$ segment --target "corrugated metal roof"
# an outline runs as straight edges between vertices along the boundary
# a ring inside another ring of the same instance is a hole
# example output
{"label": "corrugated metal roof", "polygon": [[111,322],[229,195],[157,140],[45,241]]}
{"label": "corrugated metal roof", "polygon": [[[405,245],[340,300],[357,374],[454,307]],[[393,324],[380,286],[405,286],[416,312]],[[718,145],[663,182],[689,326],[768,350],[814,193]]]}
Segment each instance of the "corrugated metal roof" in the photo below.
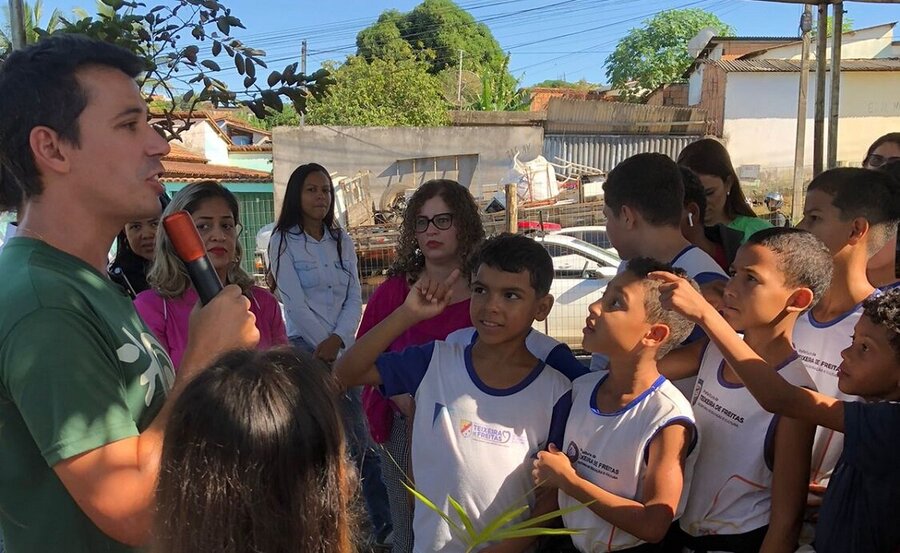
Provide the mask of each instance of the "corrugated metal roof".
{"label": "corrugated metal roof", "polygon": [[554,163],[559,159],[596,168],[608,172],[623,160],[636,154],[650,152],[662,153],[675,159],[684,147],[701,136],[620,135],[548,134],[544,136],[543,156]]}
{"label": "corrugated metal roof", "polygon": [[[719,67],[728,72],[800,72],[801,60],[757,59],[738,59],[726,61],[722,60],[701,62]],[[846,59],[841,61],[841,71],[900,71],[900,58],[885,58],[883,59]],[[809,70],[814,71],[816,62],[812,61]]]}

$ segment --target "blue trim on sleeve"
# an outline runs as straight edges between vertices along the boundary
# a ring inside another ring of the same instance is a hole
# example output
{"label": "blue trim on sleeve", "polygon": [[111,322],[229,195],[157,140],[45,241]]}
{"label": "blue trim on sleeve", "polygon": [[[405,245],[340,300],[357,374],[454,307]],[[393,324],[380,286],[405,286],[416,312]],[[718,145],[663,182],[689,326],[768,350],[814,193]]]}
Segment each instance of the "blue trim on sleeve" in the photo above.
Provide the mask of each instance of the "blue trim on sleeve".
{"label": "blue trim on sleeve", "polygon": [[688,450],[686,453],[686,458],[691,455],[699,441],[699,436],[695,421],[686,416],[677,416],[667,421],[658,428],[648,440],[644,447],[643,460],[645,466],[648,462],[649,458],[649,448],[651,443],[659,434],[662,430],[674,424],[684,424],[691,432],[691,438]]}
{"label": "blue trim on sleeve", "polygon": [[415,394],[430,366],[435,346],[435,341],[419,346],[411,346],[399,352],[391,352],[380,354],[375,363],[376,367],[382,380],[382,385],[378,387],[385,397],[402,394]]}
{"label": "blue trim on sleeve", "polygon": [[554,443],[559,450],[565,450],[564,443],[566,426],[572,406],[572,391],[570,390],[561,396],[554,406],[552,413],[550,427],[548,434],[548,448],[550,443]]}
{"label": "blue trim on sleeve", "polygon": [[579,362],[571,350],[566,344],[560,343],[547,355],[546,364],[557,370],[572,381],[590,372],[581,362]]}

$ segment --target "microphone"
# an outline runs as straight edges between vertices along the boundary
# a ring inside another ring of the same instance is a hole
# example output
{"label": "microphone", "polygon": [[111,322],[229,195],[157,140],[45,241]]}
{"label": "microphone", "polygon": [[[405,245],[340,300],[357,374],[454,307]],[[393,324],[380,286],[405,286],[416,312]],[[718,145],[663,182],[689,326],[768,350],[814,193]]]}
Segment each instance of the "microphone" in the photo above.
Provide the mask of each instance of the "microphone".
{"label": "microphone", "polygon": [[191,216],[187,211],[179,211],[164,218],[163,223],[165,229],[179,258],[184,262],[192,283],[200,298],[202,305],[208,304],[223,288],[222,284],[206,253],[204,246]]}

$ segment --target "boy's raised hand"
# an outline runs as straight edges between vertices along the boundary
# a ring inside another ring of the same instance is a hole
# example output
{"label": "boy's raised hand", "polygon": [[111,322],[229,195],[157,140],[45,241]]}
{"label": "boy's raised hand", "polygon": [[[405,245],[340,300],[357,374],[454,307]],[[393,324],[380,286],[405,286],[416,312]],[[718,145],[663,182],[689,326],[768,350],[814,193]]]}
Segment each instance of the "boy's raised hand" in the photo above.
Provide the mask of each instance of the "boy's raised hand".
{"label": "boy's raised hand", "polygon": [[406,312],[418,320],[427,320],[440,314],[450,302],[454,285],[461,275],[460,269],[456,269],[443,281],[432,279],[423,274],[413,286],[406,298],[403,307]]}
{"label": "boy's raised hand", "polygon": [[703,317],[707,309],[714,309],[701,293],[685,279],[671,273],[663,271],[656,271],[648,274],[649,278],[661,282],[659,289],[661,306],[665,309],[672,310],[684,316],[695,323],[699,323]]}

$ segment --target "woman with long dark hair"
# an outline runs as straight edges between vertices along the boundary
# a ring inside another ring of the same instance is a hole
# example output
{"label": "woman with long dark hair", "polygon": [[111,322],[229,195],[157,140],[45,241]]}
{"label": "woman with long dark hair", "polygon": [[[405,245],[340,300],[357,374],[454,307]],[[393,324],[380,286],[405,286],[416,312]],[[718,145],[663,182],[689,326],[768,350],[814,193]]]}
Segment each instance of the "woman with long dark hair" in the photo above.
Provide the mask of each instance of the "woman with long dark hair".
{"label": "woman with long dark hair", "polygon": [[[109,274],[111,279],[122,287],[133,299],[140,293],[148,289],[147,275],[155,255],[155,244],[157,231],[160,221],[159,216],[128,222],[116,238],[116,254],[108,269]],[[161,194],[160,199],[161,209],[165,209],[171,200],[166,194]]]}
{"label": "woman with long dark hair", "polygon": [[767,221],[758,217],[749,206],[741,188],[740,181],[734,169],[727,149],[716,139],[706,138],[691,143],[683,149],[677,160],[678,164],[691,169],[698,177],[706,191],[707,205],[705,225],[710,226],[723,224],[730,228],[741,231],[744,235],[744,241],[757,231],[772,226]]}
{"label": "woman with long dark hair", "polygon": [[[335,197],[332,180],[327,170],[319,164],[309,163],[295,169],[288,181],[283,203],[269,242],[268,251],[275,291],[280,297],[285,309],[288,335],[292,345],[313,355],[327,363],[333,362],[342,350],[353,342],[362,311],[361,289],[354,243],[335,218]],[[372,451],[360,400],[360,389],[350,389],[343,395],[341,406],[350,454],[361,473],[363,495],[366,501],[376,542],[383,542],[392,530],[386,492],[382,483],[379,459]]]}

